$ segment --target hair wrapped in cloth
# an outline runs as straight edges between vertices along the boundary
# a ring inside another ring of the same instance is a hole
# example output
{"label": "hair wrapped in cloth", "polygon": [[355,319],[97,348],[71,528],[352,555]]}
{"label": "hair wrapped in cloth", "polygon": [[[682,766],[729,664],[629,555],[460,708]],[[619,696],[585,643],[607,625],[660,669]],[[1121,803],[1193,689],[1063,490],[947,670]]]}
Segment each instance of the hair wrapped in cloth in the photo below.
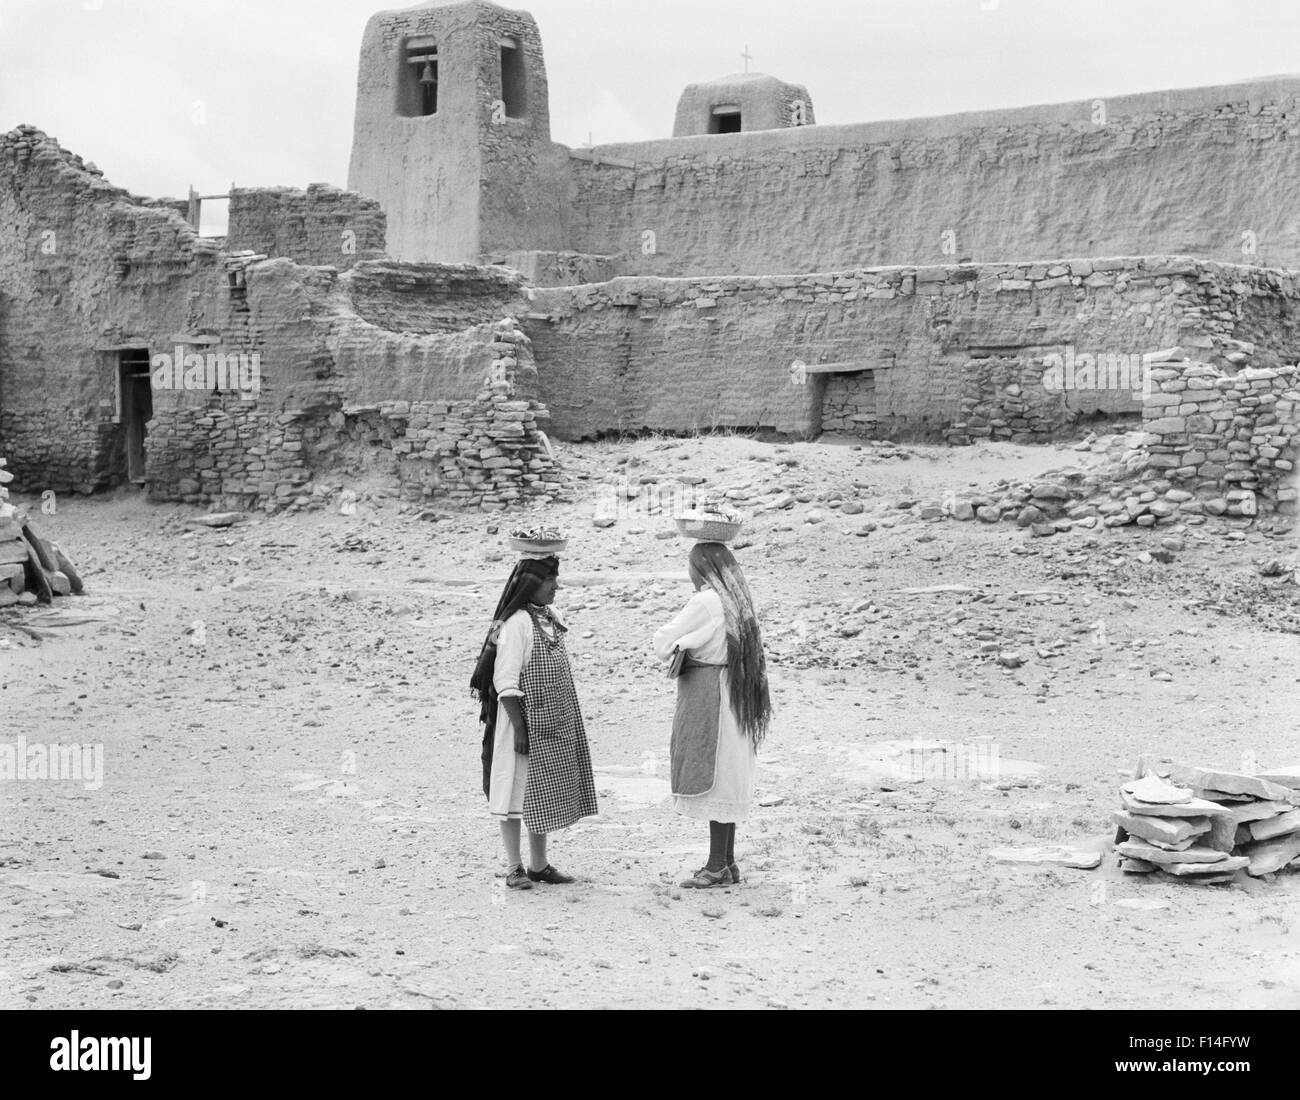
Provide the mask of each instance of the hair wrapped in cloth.
{"label": "hair wrapped in cloth", "polygon": [[518,562],[507,581],[497,606],[491,626],[483,643],[470,683],[471,692],[481,701],[480,721],[484,726],[482,753],[484,795],[489,795],[493,750],[498,703],[498,696],[493,683],[497,651],[497,638],[504,623],[519,610],[527,607],[544,581],[559,574],[559,558],[551,557],[529,558]]}

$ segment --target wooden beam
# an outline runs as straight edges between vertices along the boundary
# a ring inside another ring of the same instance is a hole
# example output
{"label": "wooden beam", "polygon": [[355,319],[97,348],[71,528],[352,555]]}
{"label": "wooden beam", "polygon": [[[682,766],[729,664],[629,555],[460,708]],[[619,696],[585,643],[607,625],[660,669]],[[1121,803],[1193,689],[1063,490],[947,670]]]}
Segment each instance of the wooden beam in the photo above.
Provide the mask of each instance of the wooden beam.
{"label": "wooden beam", "polygon": [[895,365],[895,360],[883,360],[848,362],[820,363],[805,364],[804,373],[849,373],[891,368]]}

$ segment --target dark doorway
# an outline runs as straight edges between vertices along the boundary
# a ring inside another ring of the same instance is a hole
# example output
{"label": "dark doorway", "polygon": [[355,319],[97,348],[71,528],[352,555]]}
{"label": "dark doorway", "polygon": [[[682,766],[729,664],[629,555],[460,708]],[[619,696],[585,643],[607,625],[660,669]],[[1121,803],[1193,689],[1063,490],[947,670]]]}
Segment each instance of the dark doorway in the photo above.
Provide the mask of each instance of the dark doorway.
{"label": "dark doorway", "polygon": [[118,354],[118,384],[121,433],[127,479],[134,483],[143,483],[146,479],[146,453],[145,449],[146,425],[153,415],[149,350],[144,348],[120,350]]}
{"label": "dark doorway", "polygon": [[742,115],[740,107],[716,107],[711,114],[709,133],[718,134],[738,133],[742,132]]}

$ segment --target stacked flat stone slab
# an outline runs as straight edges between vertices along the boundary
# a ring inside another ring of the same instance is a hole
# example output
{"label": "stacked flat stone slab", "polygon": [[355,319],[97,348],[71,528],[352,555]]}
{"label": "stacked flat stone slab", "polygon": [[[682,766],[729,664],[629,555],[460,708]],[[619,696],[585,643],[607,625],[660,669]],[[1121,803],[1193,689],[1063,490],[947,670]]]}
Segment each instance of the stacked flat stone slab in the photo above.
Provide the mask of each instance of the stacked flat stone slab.
{"label": "stacked flat stone slab", "polygon": [[13,480],[13,474],[4,468],[7,463],[0,457],[0,607],[11,606],[25,590],[25,563],[27,559],[27,545],[21,535],[21,530],[15,519],[17,510],[8,501],[7,484]]}
{"label": "stacked flat stone slab", "polygon": [[[14,480],[14,475],[4,468],[7,460],[0,458],[0,609],[22,603],[50,602],[53,597],[82,591],[81,582],[71,564],[54,544],[45,542],[28,526],[26,515],[9,503],[7,485]],[[32,583],[29,591],[29,577]]]}
{"label": "stacked flat stone slab", "polygon": [[1116,847],[1122,870],[1136,874],[1165,874],[1185,882],[1207,885],[1229,882],[1239,869],[1257,878],[1289,867],[1300,870],[1300,765],[1252,775],[1142,758],[1134,780],[1120,788],[1121,808],[1113,814],[1118,828]]}

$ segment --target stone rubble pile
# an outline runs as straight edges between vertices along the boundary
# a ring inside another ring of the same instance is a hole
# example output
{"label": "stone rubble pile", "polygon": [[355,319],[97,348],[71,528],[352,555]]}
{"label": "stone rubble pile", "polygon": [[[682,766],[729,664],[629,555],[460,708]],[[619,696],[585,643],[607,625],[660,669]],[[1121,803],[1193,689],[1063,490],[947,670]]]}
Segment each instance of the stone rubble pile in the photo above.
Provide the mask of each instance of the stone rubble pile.
{"label": "stone rubble pile", "polygon": [[1129,433],[1123,453],[1105,469],[1059,471],[1033,483],[1002,483],[989,493],[968,492],[929,505],[922,518],[948,517],[994,523],[1010,519],[1040,537],[1079,527],[1203,525],[1210,516],[1246,521],[1259,516],[1295,517],[1299,492],[1294,479],[1300,420],[1300,371],[1295,367],[1243,369],[1231,376],[1203,363],[1188,360],[1183,350],[1174,348],[1153,359],[1143,406],[1143,431]]}
{"label": "stone rubble pile", "polygon": [[43,540],[29,527],[25,515],[9,502],[7,484],[12,482],[14,475],[5,469],[6,461],[0,457],[0,608],[51,601],[53,597],[83,592],[82,583],[75,569],[55,544]]}
{"label": "stone rubble pile", "polygon": [[1120,792],[1121,808],[1113,814],[1118,830],[1115,846],[1121,869],[1129,873],[1167,875],[1184,882],[1204,885],[1231,882],[1238,870],[1258,878],[1288,867],[1300,870],[1300,764],[1252,775],[1141,758],[1133,780],[1124,784]]}

